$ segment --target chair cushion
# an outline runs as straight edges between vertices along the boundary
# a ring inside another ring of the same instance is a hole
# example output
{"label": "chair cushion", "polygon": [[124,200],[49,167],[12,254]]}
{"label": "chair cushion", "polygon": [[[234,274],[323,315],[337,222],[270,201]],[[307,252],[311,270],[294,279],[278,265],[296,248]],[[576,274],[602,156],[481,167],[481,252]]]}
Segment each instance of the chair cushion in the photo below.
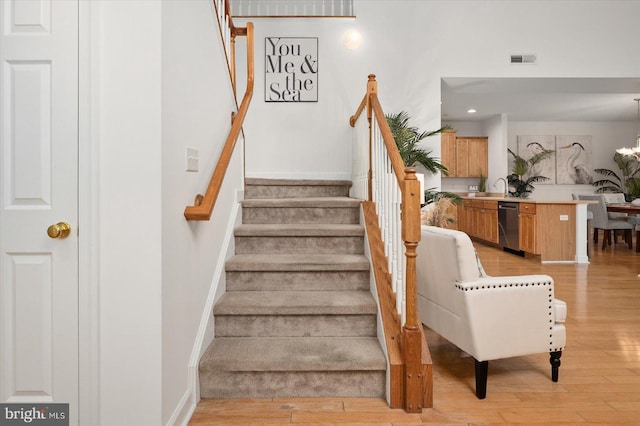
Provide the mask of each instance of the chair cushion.
{"label": "chair cushion", "polygon": [[610,229],[608,230],[617,229],[621,230],[628,229],[634,229],[634,225],[624,220],[608,220],[607,223],[606,227],[602,229]]}
{"label": "chair cushion", "polygon": [[554,299],[553,308],[554,318],[556,323],[562,323],[566,321],[567,311],[567,307],[565,302],[559,299]]}

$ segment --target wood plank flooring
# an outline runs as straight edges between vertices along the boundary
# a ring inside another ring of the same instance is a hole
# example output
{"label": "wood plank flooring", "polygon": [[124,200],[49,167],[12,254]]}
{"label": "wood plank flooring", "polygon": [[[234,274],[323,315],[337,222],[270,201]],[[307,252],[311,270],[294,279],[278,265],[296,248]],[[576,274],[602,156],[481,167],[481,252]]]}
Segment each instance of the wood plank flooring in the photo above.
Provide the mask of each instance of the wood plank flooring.
{"label": "wood plank flooring", "polygon": [[470,424],[579,424],[583,423],[640,425],[640,256],[620,242],[606,249],[590,247],[591,261],[590,265],[558,264],[541,264],[538,259],[523,258],[476,243],[479,255],[489,275],[549,274],[555,279],[555,296],[566,301],[568,306],[567,330],[568,342],[562,357],[558,383],[551,382],[548,355],[543,354],[492,361],[489,365],[488,391],[486,400],[477,400],[474,391],[474,360],[428,329],[427,336],[434,364],[434,409],[424,409],[422,414],[407,414],[401,410],[390,410],[382,399],[322,399],[206,400],[200,402],[189,425],[329,424],[388,425],[433,424],[461,425]]}

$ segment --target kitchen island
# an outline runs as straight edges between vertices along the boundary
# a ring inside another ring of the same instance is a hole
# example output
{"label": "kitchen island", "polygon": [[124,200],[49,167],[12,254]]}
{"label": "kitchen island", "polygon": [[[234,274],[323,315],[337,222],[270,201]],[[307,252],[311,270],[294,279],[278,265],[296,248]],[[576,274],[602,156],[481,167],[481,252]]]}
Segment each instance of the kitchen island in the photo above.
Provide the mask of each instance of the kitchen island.
{"label": "kitchen island", "polygon": [[[583,200],[549,201],[534,200],[511,197],[476,197],[466,196],[457,210],[458,229],[464,231],[474,239],[505,247],[540,257],[541,262],[589,263],[587,252],[587,204],[592,202]],[[503,213],[501,222],[499,218],[499,206],[504,209],[506,205],[513,209],[518,209],[510,216],[515,218],[516,231],[515,236],[506,228]],[[512,238],[508,244],[504,242]]]}

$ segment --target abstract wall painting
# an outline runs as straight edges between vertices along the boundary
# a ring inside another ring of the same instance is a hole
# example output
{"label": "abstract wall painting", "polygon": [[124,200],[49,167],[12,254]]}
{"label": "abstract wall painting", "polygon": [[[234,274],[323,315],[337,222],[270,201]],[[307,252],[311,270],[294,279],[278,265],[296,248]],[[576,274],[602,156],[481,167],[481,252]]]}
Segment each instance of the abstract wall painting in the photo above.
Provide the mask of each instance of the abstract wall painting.
{"label": "abstract wall painting", "polygon": [[556,160],[557,184],[589,184],[593,183],[592,151],[592,137],[589,135],[558,135],[556,138]]}
{"label": "abstract wall painting", "polygon": [[[556,135],[525,135],[517,137],[518,149],[518,155],[528,160],[533,156],[545,150],[556,150]],[[524,178],[526,179],[532,176],[543,176],[550,179],[546,181],[536,183],[536,185],[541,184],[556,184],[556,153],[543,160],[532,167],[529,172]]]}

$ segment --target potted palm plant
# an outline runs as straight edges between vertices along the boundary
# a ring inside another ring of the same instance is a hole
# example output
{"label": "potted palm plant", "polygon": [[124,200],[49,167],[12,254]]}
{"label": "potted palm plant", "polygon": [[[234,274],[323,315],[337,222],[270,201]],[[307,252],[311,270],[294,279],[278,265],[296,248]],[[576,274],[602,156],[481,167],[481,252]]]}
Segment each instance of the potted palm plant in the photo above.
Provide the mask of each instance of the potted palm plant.
{"label": "potted palm plant", "polygon": [[475,196],[485,196],[486,194],[486,186],[487,176],[485,176],[481,171],[478,183],[478,191]]}
{"label": "potted palm plant", "polygon": [[626,201],[631,201],[631,199],[640,197],[640,182],[636,182],[640,179],[640,164],[637,158],[633,156],[628,156],[617,153],[612,157],[620,170],[620,175],[613,170],[602,168],[594,169],[596,173],[603,175],[603,179],[597,180],[591,184],[597,188],[595,193],[624,193]]}
{"label": "potted palm plant", "polygon": [[441,133],[444,130],[451,128],[446,126],[434,131],[421,131],[416,127],[409,125],[410,118],[408,112],[402,111],[400,113],[394,114],[388,114],[385,116],[405,166],[412,167],[418,164],[422,165],[425,169],[431,173],[435,173],[439,172],[448,177],[448,169],[440,163],[438,158],[431,156],[431,152],[424,149],[419,146],[419,142],[428,137]]}
{"label": "potted palm plant", "polygon": [[544,150],[535,154],[531,158],[526,159],[513,152],[512,150],[508,149],[508,153],[513,157],[513,162],[512,173],[507,176],[507,180],[509,189],[509,195],[522,198],[528,198],[535,188],[532,184],[539,182],[549,181],[548,177],[536,175],[528,176],[530,169],[540,162],[550,157],[556,151],[552,150]]}

